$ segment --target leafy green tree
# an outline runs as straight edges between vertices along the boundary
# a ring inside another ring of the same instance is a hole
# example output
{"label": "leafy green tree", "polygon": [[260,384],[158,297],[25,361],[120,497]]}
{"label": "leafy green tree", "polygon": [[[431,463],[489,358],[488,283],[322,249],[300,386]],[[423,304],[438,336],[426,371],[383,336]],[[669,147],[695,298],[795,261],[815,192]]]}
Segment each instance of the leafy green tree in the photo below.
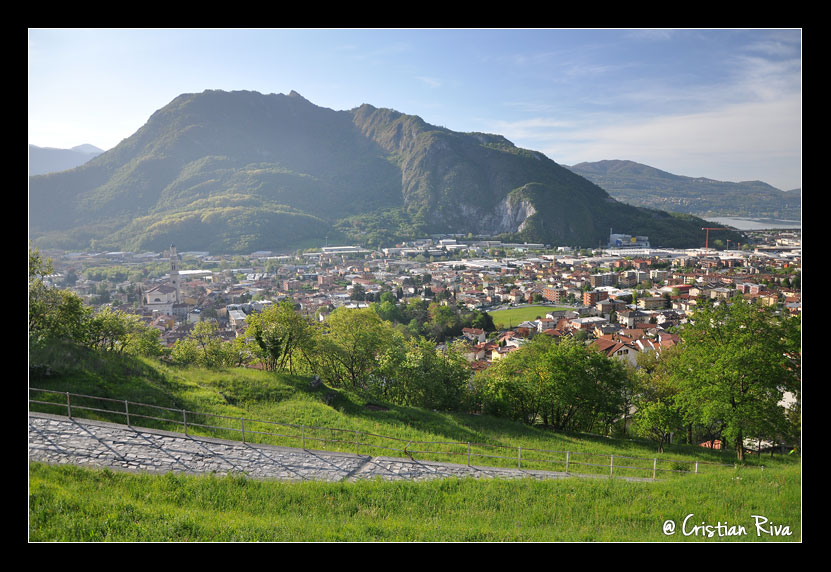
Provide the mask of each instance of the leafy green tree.
{"label": "leafy green tree", "polygon": [[380,303],[388,302],[395,305],[398,301],[396,295],[392,292],[388,290],[381,291],[380,297],[378,301]]}
{"label": "leafy green tree", "polygon": [[492,332],[496,330],[496,327],[492,317],[488,312],[482,312],[477,310],[472,313],[471,327],[484,330],[486,332]]}
{"label": "leafy green tree", "polygon": [[285,300],[279,303],[270,305],[260,312],[249,314],[246,318],[246,336],[254,339],[255,344],[254,351],[268,370],[287,369],[293,374],[302,360],[307,360],[307,354],[311,351],[312,335],[311,323],[297,312],[291,300]]}
{"label": "leafy green tree", "polygon": [[205,366],[217,365],[218,359],[221,352],[219,347],[222,342],[219,336],[218,327],[216,322],[212,320],[201,320],[195,324],[188,337],[194,341],[200,353],[200,360]]}
{"label": "leafy green tree", "polygon": [[126,346],[126,352],[132,355],[151,357],[158,357],[163,355],[165,351],[161,339],[161,331],[154,327],[148,326],[142,325],[128,334]]}
{"label": "leafy green tree", "polygon": [[92,348],[118,352],[122,352],[126,347],[131,334],[139,330],[139,318],[135,315],[130,315],[118,310],[113,310],[107,306],[93,313],[85,322],[85,345]]}
{"label": "leafy green tree", "polygon": [[350,296],[350,300],[360,301],[364,301],[366,298],[366,291],[364,287],[360,284],[354,284],[351,291]]}
{"label": "leafy green tree", "polygon": [[251,362],[252,357],[252,353],[245,337],[239,335],[231,341],[224,344],[224,359],[225,365],[232,367],[242,367]]}
{"label": "leafy green tree", "polygon": [[199,352],[194,340],[187,338],[177,339],[170,351],[170,359],[175,363],[179,365],[194,365],[198,363],[199,359]]}
{"label": "leafy green tree", "polygon": [[671,434],[681,429],[683,425],[683,418],[675,400],[677,391],[666,378],[657,371],[651,373],[641,370],[637,387],[635,403],[636,410],[633,421],[633,428],[638,435],[648,438],[656,442],[658,452],[662,454],[665,444],[669,443]]}
{"label": "leafy green tree", "polygon": [[477,390],[482,398],[485,410],[499,416],[504,416],[531,424],[538,422],[559,429],[591,430],[597,424],[608,427],[623,414],[631,378],[624,365],[617,360],[610,359],[578,342],[568,339],[559,342],[547,336],[537,336],[527,345],[509,354],[482,373],[477,381]]}
{"label": "leafy green tree", "polygon": [[443,341],[447,336],[459,335],[461,332],[461,326],[459,318],[455,311],[448,306],[434,302],[429,304],[428,311],[430,318],[429,322],[424,327],[429,333],[429,337],[436,341]]}
{"label": "leafy green tree", "polygon": [[362,389],[366,387],[370,376],[377,367],[377,359],[383,353],[393,337],[395,330],[389,323],[383,322],[376,312],[370,308],[353,309],[341,307],[334,310],[316,333],[313,353],[316,372],[333,385],[353,389]]}
{"label": "leafy green tree", "polygon": [[372,391],[397,404],[449,411],[462,409],[467,393],[467,386],[470,375],[470,368],[460,349],[452,346],[443,351],[438,350],[435,343],[423,337],[394,340],[379,358],[379,367],[371,378],[370,387]]}
{"label": "leafy green tree", "polygon": [[414,318],[409,321],[407,325],[406,330],[411,337],[417,337],[422,335],[422,325],[417,318]]}
{"label": "leafy green tree", "polygon": [[29,278],[28,287],[29,317],[29,339],[35,343],[50,339],[63,339],[78,343],[84,339],[84,323],[90,312],[79,296],[70,291],[58,289],[47,284],[45,278],[54,271],[51,261],[42,257],[37,248],[29,249]]}
{"label": "leafy green tree", "polygon": [[196,323],[186,339],[177,340],[171,351],[171,358],[177,363],[184,365],[198,365],[209,368],[220,367],[230,365],[231,357],[229,351],[230,344],[223,341],[219,335],[219,330],[216,322],[209,320],[204,320]]}
{"label": "leafy green tree", "polygon": [[680,332],[682,343],[664,364],[678,392],[676,400],[686,420],[704,425],[720,424],[728,441],[734,443],[738,460],[744,460],[744,438],[749,437],[772,435],[787,427],[787,412],[780,404],[786,391],[797,392],[800,384],[801,344],[799,319],[777,314],[774,309],[743,300],[728,304],[709,304],[700,306]]}
{"label": "leafy green tree", "polygon": [[394,300],[394,296],[392,296],[393,301],[391,301],[387,298],[387,294],[383,294],[381,302],[374,302],[371,306],[376,312],[382,320],[397,323],[401,322],[401,313]]}

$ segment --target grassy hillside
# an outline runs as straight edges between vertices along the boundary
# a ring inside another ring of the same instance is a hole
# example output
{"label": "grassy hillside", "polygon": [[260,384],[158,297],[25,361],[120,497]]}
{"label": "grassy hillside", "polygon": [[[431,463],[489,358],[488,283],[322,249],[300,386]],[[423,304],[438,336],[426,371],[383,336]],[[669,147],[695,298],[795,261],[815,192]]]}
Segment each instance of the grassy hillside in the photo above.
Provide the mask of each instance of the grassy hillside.
{"label": "grassy hillside", "polygon": [[[788,525],[795,535],[779,539],[798,540],[800,533],[800,470],[794,459],[779,456],[761,458],[766,468],[714,468],[698,475],[676,473],[657,483],[628,483],[618,480],[574,479],[552,482],[511,482],[445,481],[433,483],[260,483],[238,478],[130,475],[65,467],[30,466],[30,539],[38,541],[72,540],[171,541],[198,540],[321,540],[702,540],[701,536],[666,538],[660,530],[664,519],[681,519],[691,512],[709,523],[729,521],[747,526],[753,514],[763,515],[775,523]],[[238,369],[212,371],[175,368],[148,361],[52,348],[31,351],[30,386],[233,416],[353,430],[416,441],[458,441],[554,450],[566,450],[603,455],[657,456],[649,442],[553,432],[479,415],[437,413],[427,410],[390,405],[326,387],[312,388],[307,378]],[[707,462],[733,462],[715,451],[671,445],[660,458]],[[514,461],[494,459],[489,464],[511,466]],[[755,529],[739,540],[756,540]],[[465,461],[447,456],[440,460]]]}
{"label": "grassy hillside", "polygon": [[[376,398],[322,386],[312,389],[309,378],[241,368],[207,370],[195,367],[173,367],[150,360],[53,347],[48,350],[34,349],[29,362],[35,366],[30,376],[30,387],[110,398],[216,415],[363,432],[408,441],[475,443],[514,448],[507,453],[487,452],[509,456],[507,460],[487,459],[494,466],[516,467],[516,447],[523,447],[523,468],[532,461],[530,449],[575,452],[605,456],[607,465],[610,454],[644,457],[651,469],[653,458],[705,463],[734,463],[732,454],[695,447],[669,446],[662,455],[657,455],[652,442],[636,439],[618,439],[575,433],[564,433],[484,415],[440,412],[385,403]],[[780,455],[749,459],[750,464],[776,465],[785,462]],[[85,416],[123,423],[124,415],[110,415],[97,412],[84,412]],[[239,426],[232,421],[226,423],[230,430],[213,436],[240,439]],[[65,397],[53,397],[60,405],[55,407],[43,406],[39,409],[58,414],[65,414]],[[174,415],[176,422],[156,426],[182,432],[181,418]],[[298,441],[275,441],[260,437],[264,442],[297,447]],[[352,439],[344,447],[326,446],[334,450],[355,451]],[[106,403],[91,401],[86,405],[99,408],[107,407]],[[438,460],[463,462],[467,460],[449,456]],[[112,403],[112,410],[123,411],[122,403]],[[404,447],[379,440],[378,445]],[[380,451],[366,451],[373,454],[390,454]],[[83,400],[73,399],[73,403],[84,404]]]}

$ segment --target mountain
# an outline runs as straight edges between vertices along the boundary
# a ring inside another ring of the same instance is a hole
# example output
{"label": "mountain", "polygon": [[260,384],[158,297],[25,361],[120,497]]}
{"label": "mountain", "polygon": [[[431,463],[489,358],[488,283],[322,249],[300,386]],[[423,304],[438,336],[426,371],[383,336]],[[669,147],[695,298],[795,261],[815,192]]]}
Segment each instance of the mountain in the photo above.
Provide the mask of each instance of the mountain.
{"label": "mountain", "polygon": [[511,239],[562,245],[594,247],[607,244],[610,231],[648,236],[655,246],[697,246],[703,243],[703,220],[618,203],[599,187],[535,151],[520,149],[500,135],[456,132],[427,124],[421,118],[366,104],[344,112],[317,106],[296,93],[265,95],[250,91],[228,92],[211,90],[196,94],[183,94],[153,114],[135,134],[83,165],[65,172],[29,178],[30,237],[37,245],[77,249],[162,250],[173,242],[181,249],[231,253],[264,250],[282,251],[345,239],[372,246],[389,245],[402,238],[442,232],[483,234]]}
{"label": "mountain", "polygon": [[617,200],[632,205],[686,213],[701,216],[736,216],[756,218],[801,219],[801,190],[782,191],[762,181],[729,182],[675,175],[649,166],[630,161],[616,160],[605,160],[596,162],[584,162],[567,168],[595,183]]}
{"label": "mountain", "polygon": [[77,146],[70,149],[61,149],[36,146],[29,144],[29,176],[63,171],[82,165],[104,151],[92,145],[86,144]]}

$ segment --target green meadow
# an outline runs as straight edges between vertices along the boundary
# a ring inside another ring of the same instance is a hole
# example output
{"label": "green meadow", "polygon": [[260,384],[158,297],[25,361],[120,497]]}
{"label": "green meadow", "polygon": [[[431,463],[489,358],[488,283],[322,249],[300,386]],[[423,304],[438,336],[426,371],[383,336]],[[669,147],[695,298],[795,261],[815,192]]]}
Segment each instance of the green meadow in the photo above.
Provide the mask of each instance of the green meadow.
{"label": "green meadow", "polygon": [[556,310],[563,310],[569,308],[550,306],[538,306],[525,306],[494,311],[489,313],[492,317],[497,328],[508,328],[515,327],[523,321],[532,321],[539,317],[545,317],[546,313]]}
{"label": "green meadow", "polygon": [[[690,541],[694,542],[801,541],[800,474],[798,465],[762,471],[733,471],[679,480],[637,483],[617,479],[503,480],[452,479],[426,482],[285,483],[257,481],[241,477],[193,476],[170,474],[155,476],[61,466],[31,465],[29,487],[29,541],[98,541],[185,542],[195,541],[352,542],[388,541],[405,542],[620,542]],[[676,524],[673,535],[665,533],[667,520]],[[766,519],[760,531],[756,526],[754,516]]]}

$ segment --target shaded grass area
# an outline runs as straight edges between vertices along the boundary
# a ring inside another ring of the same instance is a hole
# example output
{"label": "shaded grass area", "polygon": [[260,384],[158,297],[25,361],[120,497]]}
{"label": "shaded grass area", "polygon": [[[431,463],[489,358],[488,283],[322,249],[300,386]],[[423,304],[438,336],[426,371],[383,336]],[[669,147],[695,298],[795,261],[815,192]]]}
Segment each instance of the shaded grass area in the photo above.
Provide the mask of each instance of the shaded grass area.
{"label": "shaded grass area", "polygon": [[[287,483],[252,480],[237,476],[147,475],[31,463],[29,469],[29,541],[144,541],[167,542],[202,541],[266,541],[285,542],[370,541],[433,542],[530,541],[553,542],[625,541],[632,542],[691,541],[801,541],[800,468],[794,465],[763,471],[734,471],[675,481],[632,483],[616,479],[498,480],[450,479],[426,482]],[[780,537],[756,529],[753,514],[768,519],[762,530],[775,531],[771,523],[779,527]],[[670,519],[678,525],[674,535],[664,535],[663,523]],[[681,526],[687,515],[692,515],[685,529]],[[724,522],[723,534],[715,527]]]}
{"label": "shaded grass area", "polygon": [[[419,460],[468,463],[467,443],[471,443],[471,465],[491,466],[564,471],[567,451],[570,472],[621,476],[652,477],[654,459],[658,459],[658,478],[688,476],[698,461],[700,472],[727,470],[707,463],[734,463],[732,454],[696,447],[672,445],[659,455],[649,441],[558,432],[483,415],[440,412],[385,403],[371,396],[311,384],[311,378],[238,368],[212,370],[175,367],[152,360],[110,355],[54,346],[31,351],[30,360],[36,366],[30,375],[30,387],[111,398],[115,401],[72,399],[74,416],[126,423],[124,400],[154,405],[164,409],[129,406],[132,424],[180,432],[184,430],[182,410],[187,410],[188,434],[241,440],[243,419],[247,441],[294,447],[404,457],[404,447]],[[32,405],[33,410],[66,415],[65,396],[30,391],[30,398],[56,401],[56,406]],[[749,458],[746,464],[772,466],[794,464],[794,460],[780,455]],[[84,410],[84,406],[110,409],[120,413]],[[609,455],[615,455],[613,472]],[[148,417],[162,417],[170,421],[159,421]]]}

